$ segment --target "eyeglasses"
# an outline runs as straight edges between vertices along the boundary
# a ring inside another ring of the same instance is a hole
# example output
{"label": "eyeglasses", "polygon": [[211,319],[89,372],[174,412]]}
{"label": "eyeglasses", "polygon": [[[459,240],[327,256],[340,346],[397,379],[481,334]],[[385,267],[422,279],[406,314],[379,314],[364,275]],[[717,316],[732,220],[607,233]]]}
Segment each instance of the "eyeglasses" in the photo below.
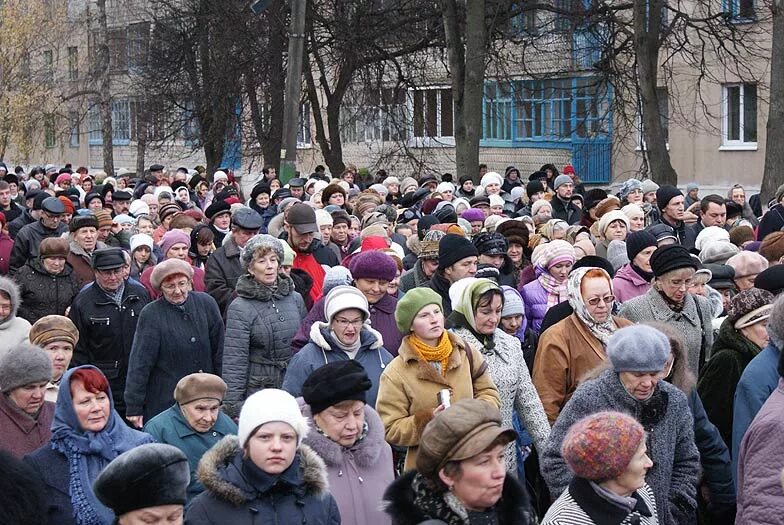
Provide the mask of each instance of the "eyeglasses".
{"label": "eyeglasses", "polygon": [[673,287],[677,289],[684,288],[688,289],[690,287],[694,284],[694,280],[690,278],[686,279],[669,279],[665,281],[668,285]]}
{"label": "eyeglasses", "polygon": [[598,306],[602,301],[606,304],[610,304],[614,302],[615,298],[613,295],[607,295],[609,296],[591,298],[586,302],[592,306]]}
{"label": "eyeglasses", "polygon": [[183,290],[187,289],[190,284],[190,280],[182,280],[180,281],[161,285],[161,289],[167,292],[173,292],[179,289]]}
{"label": "eyeglasses", "polygon": [[350,320],[345,319],[341,318],[334,318],[334,321],[340,328],[345,329],[350,326],[352,326],[355,328],[360,328],[364,322],[362,319]]}

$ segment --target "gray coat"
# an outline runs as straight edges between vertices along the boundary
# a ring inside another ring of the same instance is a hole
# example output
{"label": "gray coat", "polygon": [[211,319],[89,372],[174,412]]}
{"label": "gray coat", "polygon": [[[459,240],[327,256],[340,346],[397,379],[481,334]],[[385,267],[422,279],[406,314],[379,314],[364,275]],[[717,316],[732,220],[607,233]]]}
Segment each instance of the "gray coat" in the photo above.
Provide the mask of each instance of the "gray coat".
{"label": "gray coat", "polygon": [[688,351],[688,358],[689,368],[695,376],[699,376],[700,369],[708,356],[713,343],[712,318],[712,306],[709,299],[689,293],[685,299],[683,310],[679,312],[672,310],[655,288],[651,287],[647,293],[624,302],[620,307],[619,315],[636,323],[649,322],[657,322],[669,325],[678,332]]}
{"label": "gray coat", "polygon": [[401,292],[405,293],[415,288],[425,286],[429,281],[422,268],[422,261],[418,259],[413,267],[401,275],[399,282],[399,287]]}
{"label": "gray coat", "polygon": [[238,416],[245,399],[256,391],[266,388],[281,388],[284,374],[292,355],[291,342],[307,312],[302,297],[294,291],[294,284],[288,276],[279,275],[277,288],[274,294],[271,288],[259,285],[250,275],[246,274],[237,279],[237,297],[227,308],[227,324],[223,357],[223,377],[228,387],[224,403],[226,413],[233,417]]}
{"label": "gray coat", "polygon": [[225,312],[227,306],[231,301],[231,297],[235,290],[238,279],[243,272],[239,259],[240,255],[240,250],[229,233],[229,238],[214,252],[210,255],[205,267],[205,282],[206,290],[217,302],[221,313]]}
{"label": "gray coat", "polygon": [[653,396],[646,402],[637,401],[624,388],[617,373],[608,369],[596,378],[582,383],[562,410],[552,429],[550,437],[542,454],[540,470],[553,495],[560,495],[570,483],[572,474],[561,455],[561,446],[570,427],[581,418],[600,411],[612,410],[630,414],[644,426],[647,432],[648,454],[653,462],[653,467],[647,472],[646,481],[654,491],[660,523],[664,525],[691,525],[696,523],[696,491],[700,467],[698,450],[695,444],[693,420],[686,396],[676,387],[663,381],[659,382]]}

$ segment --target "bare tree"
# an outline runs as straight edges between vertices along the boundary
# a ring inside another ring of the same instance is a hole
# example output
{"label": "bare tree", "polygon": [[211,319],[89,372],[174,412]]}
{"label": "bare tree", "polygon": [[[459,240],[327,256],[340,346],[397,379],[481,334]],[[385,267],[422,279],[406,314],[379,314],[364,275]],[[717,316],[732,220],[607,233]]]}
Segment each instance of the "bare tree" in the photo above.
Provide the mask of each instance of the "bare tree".
{"label": "bare tree", "polygon": [[773,197],[778,186],[784,183],[784,84],[781,80],[784,76],[784,1],[778,0],[772,7],[773,13],[772,45],[770,71],[770,92],[769,111],[766,129],[766,149],[765,166],[761,190],[762,203],[766,203]]}
{"label": "bare tree", "polygon": [[97,24],[94,35],[95,51],[94,77],[97,83],[98,101],[101,122],[102,136],[103,169],[111,177],[114,172],[113,145],[112,110],[111,79],[109,72],[109,54],[106,0],[96,0],[97,15]]}

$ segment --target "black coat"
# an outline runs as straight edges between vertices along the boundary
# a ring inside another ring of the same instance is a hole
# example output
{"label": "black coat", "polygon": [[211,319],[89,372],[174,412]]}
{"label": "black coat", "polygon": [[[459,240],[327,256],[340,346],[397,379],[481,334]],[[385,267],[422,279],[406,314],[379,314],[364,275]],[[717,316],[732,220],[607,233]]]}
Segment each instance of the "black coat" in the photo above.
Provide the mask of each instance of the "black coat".
{"label": "black coat", "polygon": [[10,260],[10,264],[11,274],[20,268],[29,260],[37,257],[39,253],[39,249],[41,241],[47,238],[54,237],[60,237],[62,233],[67,232],[69,228],[61,222],[56,229],[51,229],[44,227],[42,222],[38,221],[24,226],[17,234],[15,238]]}
{"label": "black coat", "polygon": [[22,215],[26,208],[24,208],[12,200],[8,210],[0,210],[4,214],[6,219],[6,223],[10,223]]}
{"label": "black coat", "polygon": [[[461,525],[465,522],[446,504],[442,497],[442,493],[434,489],[424,491],[424,496],[415,502],[415,490],[414,485],[415,477],[419,475],[414,471],[409,471],[390,484],[385,493],[383,499],[385,511],[391,516],[393,525],[416,525],[428,520],[440,520],[449,525]],[[498,525],[532,525],[536,523],[536,517],[530,504],[528,495],[524,488],[511,475],[507,475],[505,479],[501,499],[496,503],[495,508]]]}
{"label": "black coat", "polygon": [[776,204],[763,215],[760,221],[757,233],[757,240],[761,241],[769,234],[784,228],[784,207],[780,204]]}
{"label": "black coat", "polygon": [[21,301],[17,315],[33,324],[42,317],[49,315],[65,315],[66,310],[79,292],[80,288],[71,266],[67,263],[62,273],[55,275],[49,274],[44,268],[39,258],[29,260],[22,268],[20,268],[14,277],[20,289]]}
{"label": "black coat", "polygon": [[236,288],[237,280],[243,272],[239,259],[240,255],[240,249],[231,237],[208,258],[205,269],[205,279],[206,291],[215,299],[221,312],[225,311]]}
{"label": "black coat", "polygon": [[30,211],[25,209],[17,218],[8,221],[8,227],[9,235],[13,238],[15,238],[19,231],[25,226],[29,224],[33,223],[37,221],[30,213]]}
{"label": "black coat", "polygon": [[126,280],[120,307],[113,302],[97,284],[93,283],[81,291],[73,301],[69,315],[79,332],[80,337],[75,348],[71,364],[72,367],[90,363],[100,369],[109,381],[116,408],[120,415],[125,416],[124,394],[129,358],[138,320],[142,310],[150,301],[149,295],[142,285]]}
{"label": "black coat", "polygon": [[582,220],[582,210],[571,202],[565,203],[555,195],[550,202],[552,209],[552,217],[566,221],[569,225],[577,224]]}
{"label": "black coat", "polygon": [[688,227],[682,220],[678,225],[673,225],[661,218],[653,224],[661,223],[666,225],[673,229],[678,239],[680,244],[688,250],[694,249],[697,235],[692,227]]}
{"label": "black coat", "polygon": [[73,515],[73,507],[69,493],[70,475],[68,461],[65,455],[52,449],[48,443],[23,458],[25,462],[39,475],[45,486],[45,496],[47,521],[47,525],[76,525],[76,521]]}

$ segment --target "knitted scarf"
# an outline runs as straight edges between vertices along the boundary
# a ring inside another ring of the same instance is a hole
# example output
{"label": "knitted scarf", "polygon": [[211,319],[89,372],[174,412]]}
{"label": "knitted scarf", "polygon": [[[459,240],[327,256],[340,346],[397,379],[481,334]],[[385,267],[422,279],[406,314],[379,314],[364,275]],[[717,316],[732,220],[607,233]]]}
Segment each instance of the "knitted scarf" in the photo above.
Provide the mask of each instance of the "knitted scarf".
{"label": "knitted scarf", "polygon": [[550,274],[547,269],[537,265],[535,271],[538,281],[548,293],[547,298],[547,307],[549,308],[566,300],[568,297],[566,281],[560,281]]}
{"label": "knitted scarf", "polygon": [[[568,293],[568,300],[578,318],[601,343],[606,348],[610,338],[618,328],[611,314],[612,308],[610,305],[610,312],[607,319],[602,322],[597,322],[588,311],[587,306],[582,296],[581,289],[581,283],[586,273],[590,270],[597,269],[592,267],[584,267],[574,270],[569,276],[567,285]],[[612,282],[608,274],[602,270],[608,281],[612,293]]]}
{"label": "knitted scarf", "polygon": [[427,344],[412,333],[409,337],[409,343],[421,358],[430,363],[440,364],[440,370],[443,376],[446,376],[446,369],[448,361],[453,349],[447,331],[444,330],[439,340],[438,344],[434,347]]}
{"label": "knitted scarf", "polygon": [[110,391],[111,414],[104,429],[95,433],[82,430],[74,410],[70,389],[70,377],[75,370],[85,368],[98,369],[90,365],[86,365],[68,370],[61,380],[63,387],[59,391],[52,428],[51,447],[65,456],[69,466],[69,491],[76,521],[80,525],[110,525],[114,519],[114,513],[97,499],[92,489],[92,485],[99,473],[117,456],[142,444],[155,442],[150,435],[130,429],[115,410]]}

